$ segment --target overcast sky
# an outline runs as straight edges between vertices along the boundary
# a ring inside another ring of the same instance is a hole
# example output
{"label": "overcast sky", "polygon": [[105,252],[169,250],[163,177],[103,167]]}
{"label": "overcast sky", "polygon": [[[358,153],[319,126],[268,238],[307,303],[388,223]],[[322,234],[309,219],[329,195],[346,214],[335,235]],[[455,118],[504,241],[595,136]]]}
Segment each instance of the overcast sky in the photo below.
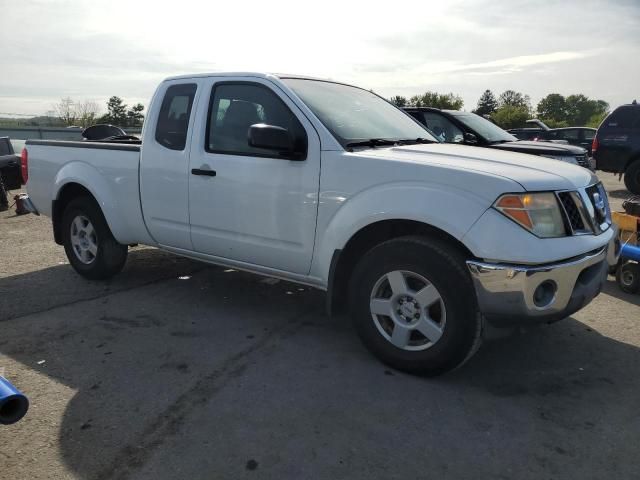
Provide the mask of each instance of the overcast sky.
{"label": "overcast sky", "polygon": [[0,0],[0,113],[44,114],[62,97],[105,103],[108,96],[119,95],[128,103],[141,102],[147,105],[157,83],[166,76],[195,72],[231,70],[281,72],[312,75],[351,82],[388,97],[396,94],[408,96],[428,90],[457,93],[463,97],[467,111],[474,108],[481,93],[488,88],[498,94],[506,89],[514,89],[530,95],[534,104],[547,93],[581,93],[618,105],[640,97],[640,0],[497,1],[471,0],[356,2],[325,0],[319,2],[291,1],[140,1]]}

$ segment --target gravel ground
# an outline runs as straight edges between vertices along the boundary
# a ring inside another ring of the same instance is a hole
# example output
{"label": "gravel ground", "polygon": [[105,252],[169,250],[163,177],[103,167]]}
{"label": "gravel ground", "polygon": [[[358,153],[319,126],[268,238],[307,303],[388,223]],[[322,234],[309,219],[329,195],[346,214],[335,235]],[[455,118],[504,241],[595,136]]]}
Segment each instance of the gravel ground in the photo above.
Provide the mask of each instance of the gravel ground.
{"label": "gravel ground", "polygon": [[[362,348],[345,317],[327,318],[323,313],[323,294],[304,287],[196,263],[150,248],[133,248],[124,272],[108,283],[86,282],[72,271],[61,248],[53,242],[48,218],[0,213],[0,371],[28,395],[32,404],[28,416],[17,425],[0,427],[0,479],[235,478],[362,478],[623,479],[640,477],[640,377],[640,296],[623,295],[611,277],[603,293],[588,307],[560,323],[522,331],[485,345],[465,368],[438,379],[415,378],[383,367]],[[614,176],[602,174],[616,209],[627,194]]]}

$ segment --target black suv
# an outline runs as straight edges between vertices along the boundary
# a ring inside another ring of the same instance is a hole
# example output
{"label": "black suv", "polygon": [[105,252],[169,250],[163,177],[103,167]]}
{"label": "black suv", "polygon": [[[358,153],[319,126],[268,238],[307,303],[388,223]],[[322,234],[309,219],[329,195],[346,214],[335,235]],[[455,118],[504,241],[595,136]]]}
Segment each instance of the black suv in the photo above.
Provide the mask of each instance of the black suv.
{"label": "black suv", "polygon": [[8,203],[6,191],[21,188],[21,168],[20,157],[15,154],[13,147],[8,137],[0,137],[0,211],[6,210]]}
{"label": "black suv", "polygon": [[598,129],[592,145],[593,155],[596,161],[596,168],[608,172],[624,174],[625,185],[629,191],[635,194],[640,194],[640,106],[635,100],[632,104],[620,106],[607,116]]}
{"label": "black suv", "polygon": [[537,155],[577,164],[586,168],[590,168],[587,152],[584,148],[571,145],[536,141],[522,141],[484,118],[472,113],[452,110],[443,110],[427,107],[407,107],[403,109],[432,132],[440,140],[447,143],[454,143],[512,151],[522,153]]}

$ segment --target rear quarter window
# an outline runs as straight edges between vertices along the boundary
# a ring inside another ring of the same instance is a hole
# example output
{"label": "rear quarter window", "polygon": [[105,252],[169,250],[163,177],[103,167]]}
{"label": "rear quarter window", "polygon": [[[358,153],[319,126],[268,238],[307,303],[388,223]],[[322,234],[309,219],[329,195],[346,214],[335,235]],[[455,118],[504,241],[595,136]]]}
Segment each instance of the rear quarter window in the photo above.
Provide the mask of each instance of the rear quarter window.
{"label": "rear quarter window", "polygon": [[620,107],[608,116],[603,125],[608,128],[636,128],[640,127],[640,107],[627,106],[629,107]]}
{"label": "rear quarter window", "polygon": [[190,116],[194,98],[197,88],[197,84],[177,84],[169,87],[166,92],[160,110],[155,135],[156,141],[164,147],[173,150],[184,150],[186,143],[187,133]]}

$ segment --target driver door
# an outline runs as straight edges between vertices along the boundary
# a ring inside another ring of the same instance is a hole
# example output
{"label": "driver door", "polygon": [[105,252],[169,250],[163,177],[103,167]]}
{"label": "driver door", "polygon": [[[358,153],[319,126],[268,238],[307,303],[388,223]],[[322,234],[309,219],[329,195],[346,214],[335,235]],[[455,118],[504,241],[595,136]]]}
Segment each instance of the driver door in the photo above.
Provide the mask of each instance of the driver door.
{"label": "driver door", "polygon": [[[320,141],[315,129],[293,102],[274,84],[265,78],[212,78],[202,94],[209,96],[208,110],[198,113],[201,124],[195,135],[190,158],[189,200],[192,244],[196,252],[252,265],[271,268],[299,274],[307,274],[310,268],[313,251],[318,203],[320,164]],[[250,146],[248,140],[249,126],[260,123],[279,126],[286,129],[304,149],[304,157],[294,160],[283,157],[277,152]]]}

